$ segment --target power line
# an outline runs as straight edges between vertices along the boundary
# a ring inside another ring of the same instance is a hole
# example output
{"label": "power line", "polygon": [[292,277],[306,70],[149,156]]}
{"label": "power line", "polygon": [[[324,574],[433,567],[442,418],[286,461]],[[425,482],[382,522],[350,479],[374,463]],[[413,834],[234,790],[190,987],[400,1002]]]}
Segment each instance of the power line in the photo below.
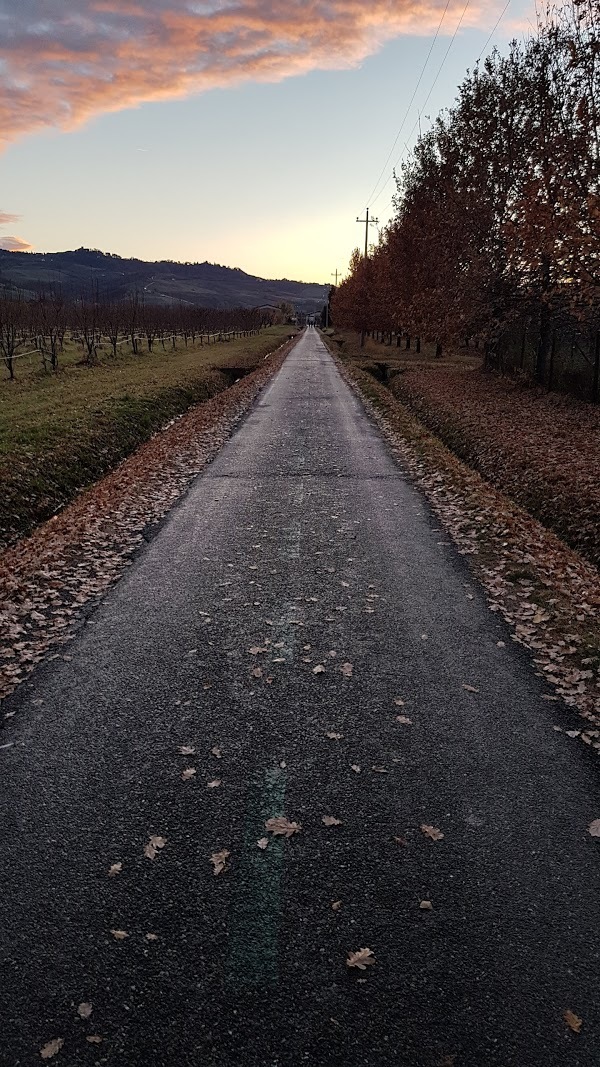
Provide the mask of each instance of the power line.
{"label": "power line", "polygon": [[478,64],[480,62],[482,57],[487,50],[487,49],[510,6],[512,0],[508,0],[492,31],[485,44],[477,60]]}
{"label": "power line", "polygon": [[429,63],[433,50],[439,35],[451,0],[447,0],[446,5],[430,47],[415,88],[399,129],[393,144],[372,192],[367,201],[367,205],[370,205],[379,187],[382,177],[386,171],[404,127]]}
{"label": "power line", "polygon": [[[407,140],[411,138],[420,120],[420,114],[427,105],[433,93],[454,43],[459,32],[470,4],[470,0],[466,0],[465,5],[458,23],[437,72],[433,83],[410,133]],[[374,205],[383,193],[387,182],[386,183],[372,202]],[[401,158],[399,157],[394,166],[395,171]]]}

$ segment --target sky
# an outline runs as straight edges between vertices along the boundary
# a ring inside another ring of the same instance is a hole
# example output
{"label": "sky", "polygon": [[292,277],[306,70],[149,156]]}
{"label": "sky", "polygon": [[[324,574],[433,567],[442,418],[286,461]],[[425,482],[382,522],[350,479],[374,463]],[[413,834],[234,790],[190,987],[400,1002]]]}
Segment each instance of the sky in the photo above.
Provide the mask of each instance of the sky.
{"label": "sky", "polygon": [[13,250],[58,251],[85,246],[136,258],[219,262],[260,276],[329,283],[336,269],[344,275],[353,249],[364,244],[365,227],[354,221],[369,207],[382,226],[392,216],[393,170],[436,114],[452,103],[467,69],[495,45],[501,50],[535,23],[535,0],[493,0],[439,0],[17,0],[0,0],[0,246]]}

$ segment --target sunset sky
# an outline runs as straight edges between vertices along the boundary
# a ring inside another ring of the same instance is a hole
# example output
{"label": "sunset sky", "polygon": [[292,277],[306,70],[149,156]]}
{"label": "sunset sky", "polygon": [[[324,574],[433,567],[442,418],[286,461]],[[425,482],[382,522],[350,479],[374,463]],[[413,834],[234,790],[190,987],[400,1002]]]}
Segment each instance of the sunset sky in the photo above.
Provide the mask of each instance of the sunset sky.
{"label": "sunset sky", "polygon": [[[383,224],[390,216],[391,172],[418,133],[419,110],[423,111],[422,125],[453,100],[457,85],[484,49],[507,0],[450,1],[418,90],[417,85],[447,0],[66,0],[0,0],[0,125],[1,157],[0,247],[53,251],[86,246],[147,259],[211,260],[263,276],[329,282],[332,271],[346,269],[351,251],[365,238],[354,218],[370,204]],[[488,45],[504,49],[512,36],[521,36],[534,20],[534,0],[513,0]],[[434,82],[463,12],[464,18],[438,79]],[[405,125],[386,163],[403,120]]]}

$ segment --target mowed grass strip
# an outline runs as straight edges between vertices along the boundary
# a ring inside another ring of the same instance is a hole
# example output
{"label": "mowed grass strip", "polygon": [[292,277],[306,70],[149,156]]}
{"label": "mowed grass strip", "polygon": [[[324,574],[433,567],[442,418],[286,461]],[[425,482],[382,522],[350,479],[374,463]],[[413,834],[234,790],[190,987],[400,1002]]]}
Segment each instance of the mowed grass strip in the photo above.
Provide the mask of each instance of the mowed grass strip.
{"label": "mowed grass strip", "polygon": [[273,326],[254,336],[203,346],[178,340],[176,349],[156,343],[153,353],[108,355],[108,349],[100,350],[99,361],[90,367],[82,362],[81,350],[68,346],[62,358],[62,368],[55,374],[44,371],[34,356],[22,361],[16,382],[0,381],[0,546],[30,531],[38,523],[50,517],[84,487],[98,479],[173,418],[229,387],[235,379],[249,373],[288,338],[290,327]]}

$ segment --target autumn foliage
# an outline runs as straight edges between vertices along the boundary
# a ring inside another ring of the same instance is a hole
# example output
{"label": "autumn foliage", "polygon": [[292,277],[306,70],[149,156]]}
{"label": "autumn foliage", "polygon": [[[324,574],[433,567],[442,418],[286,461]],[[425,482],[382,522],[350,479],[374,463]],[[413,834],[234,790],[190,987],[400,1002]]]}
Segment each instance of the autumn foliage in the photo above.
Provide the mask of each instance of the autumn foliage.
{"label": "autumn foliage", "polygon": [[523,42],[513,42],[506,56],[495,52],[463,80],[454,107],[437,118],[431,130],[423,135],[397,178],[396,214],[367,263],[355,252],[349,276],[333,296],[332,315],[337,327],[423,337],[442,346],[471,343],[481,345],[488,365],[529,369],[541,384],[570,387],[597,401],[600,397],[600,123],[600,6],[596,0],[567,0],[540,19],[536,35]]}

